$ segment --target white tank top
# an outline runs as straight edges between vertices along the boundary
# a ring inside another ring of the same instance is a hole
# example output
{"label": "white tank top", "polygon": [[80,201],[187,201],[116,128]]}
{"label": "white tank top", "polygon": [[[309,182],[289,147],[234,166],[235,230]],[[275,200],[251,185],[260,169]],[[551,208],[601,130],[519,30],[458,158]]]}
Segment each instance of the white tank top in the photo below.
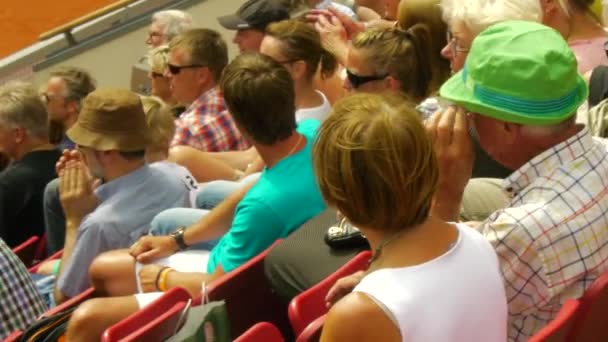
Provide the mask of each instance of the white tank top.
{"label": "white tank top", "polygon": [[463,224],[456,224],[459,234],[457,241],[448,252],[428,262],[411,267],[383,269],[375,271],[365,277],[354,290],[366,294],[383,309],[398,327],[403,341],[438,342],[448,341],[461,342],[484,341],[482,342],[506,341],[507,321],[507,305],[503,282],[498,263],[498,259],[490,243],[477,231]]}
{"label": "white tank top", "polygon": [[315,119],[321,122],[325,119],[331,110],[331,105],[325,95],[321,91],[315,90],[323,99],[323,103],[319,106],[315,107],[298,109],[295,113],[296,119],[296,123],[306,119]]}

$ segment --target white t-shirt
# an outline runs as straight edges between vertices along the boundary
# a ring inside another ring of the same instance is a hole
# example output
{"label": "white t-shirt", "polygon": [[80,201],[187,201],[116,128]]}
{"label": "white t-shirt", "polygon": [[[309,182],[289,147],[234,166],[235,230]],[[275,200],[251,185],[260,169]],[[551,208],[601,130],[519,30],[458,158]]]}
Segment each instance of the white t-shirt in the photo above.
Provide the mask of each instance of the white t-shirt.
{"label": "white t-shirt", "polygon": [[315,119],[321,122],[325,119],[331,110],[331,105],[325,95],[321,92],[317,90],[316,92],[323,98],[323,102],[320,106],[308,108],[298,109],[295,114],[296,116],[296,123],[306,119]]}
{"label": "white t-shirt", "polygon": [[507,304],[502,277],[499,269],[497,256],[489,242],[477,231],[463,224],[456,224],[460,233],[457,241],[451,249],[439,257],[419,265],[408,267],[383,269],[375,271],[365,277],[354,290],[366,294],[383,309],[399,328],[403,341],[437,342],[450,341],[459,342],[464,341],[505,342],[507,334]]}

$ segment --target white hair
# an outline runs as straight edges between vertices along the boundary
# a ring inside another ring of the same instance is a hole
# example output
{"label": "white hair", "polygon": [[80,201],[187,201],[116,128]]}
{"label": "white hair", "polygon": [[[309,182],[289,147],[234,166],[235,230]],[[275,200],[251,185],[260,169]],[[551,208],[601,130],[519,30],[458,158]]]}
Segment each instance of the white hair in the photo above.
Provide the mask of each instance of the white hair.
{"label": "white hair", "polygon": [[169,41],[175,36],[192,28],[193,21],[191,15],[183,11],[177,10],[165,10],[154,13],[152,17],[152,22],[155,22],[162,26],[165,38],[165,42]]}
{"label": "white hair", "polygon": [[549,137],[554,135],[559,134],[566,130],[571,128],[572,126],[576,124],[576,113],[567,119],[559,123],[551,125],[538,126],[526,125],[522,125],[521,133],[529,137],[534,137],[538,138]]}
{"label": "white hair", "polygon": [[441,5],[444,19],[450,26],[457,22],[461,22],[470,30],[472,34],[476,35],[492,25],[503,21],[512,20],[523,20],[528,21],[541,22],[542,18],[542,12],[539,0],[441,0]]}
{"label": "white hair", "polygon": [[19,81],[10,81],[0,87],[0,121],[4,125],[11,128],[15,128],[19,127],[25,129],[31,135],[39,138],[48,139],[47,111],[38,93],[32,84]]}

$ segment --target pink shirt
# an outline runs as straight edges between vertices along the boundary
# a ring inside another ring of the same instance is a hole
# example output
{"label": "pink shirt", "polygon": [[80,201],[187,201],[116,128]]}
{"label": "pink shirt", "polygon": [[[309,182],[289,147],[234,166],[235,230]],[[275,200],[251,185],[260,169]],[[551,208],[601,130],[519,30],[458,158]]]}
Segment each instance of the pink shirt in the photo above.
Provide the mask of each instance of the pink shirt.
{"label": "pink shirt", "polygon": [[569,44],[575,55],[578,63],[578,70],[580,74],[584,74],[593,69],[599,65],[608,65],[608,58],[604,49],[604,44],[608,39],[608,37],[596,37],[598,38],[583,39],[570,42]]}

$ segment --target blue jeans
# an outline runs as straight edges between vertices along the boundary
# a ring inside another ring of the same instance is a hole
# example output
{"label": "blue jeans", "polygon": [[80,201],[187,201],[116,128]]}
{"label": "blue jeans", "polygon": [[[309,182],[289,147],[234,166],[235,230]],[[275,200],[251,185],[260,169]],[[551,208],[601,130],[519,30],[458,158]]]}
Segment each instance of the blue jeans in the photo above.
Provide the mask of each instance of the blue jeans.
{"label": "blue jeans", "polygon": [[[174,208],[165,210],[155,216],[151,223],[151,227],[148,234],[156,236],[168,235],[183,226],[187,227],[197,222],[210,211],[202,209],[180,208]],[[219,239],[206,241],[190,246],[189,249],[208,250],[210,251],[217,243]]]}
{"label": "blue jeans", "polygon": [[260,177],[261,173],[255,173],[245,177],[238,181],[230,181],[222,180],[212,181],[207,183],[201,187],[197,195],[196,204],[197,207],[203,209],[211,210],[225,199],[229,195],[251,181],[256,180]]}

